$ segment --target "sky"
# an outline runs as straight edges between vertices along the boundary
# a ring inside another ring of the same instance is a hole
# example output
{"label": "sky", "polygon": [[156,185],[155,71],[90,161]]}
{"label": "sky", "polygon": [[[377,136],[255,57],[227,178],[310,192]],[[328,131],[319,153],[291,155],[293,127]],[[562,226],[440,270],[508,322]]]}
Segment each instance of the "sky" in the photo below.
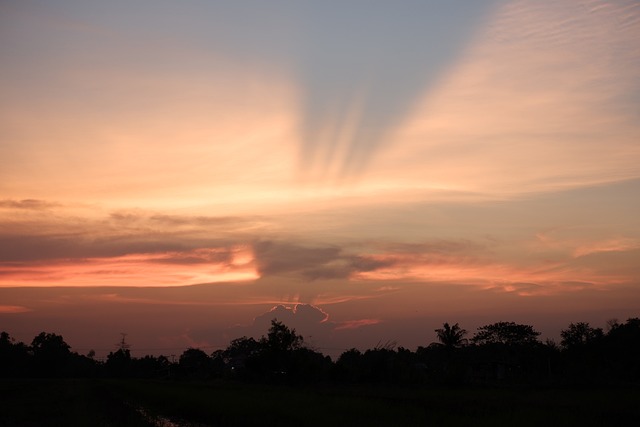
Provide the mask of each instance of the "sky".
{"label": "sky", "polygon": [[347,349],[394,345],[412,349],[436,341],[434,329],[456,321],[471,333],[482,325],[504,320],[535,325],[544,338],[557,339],[570,322],[586,321],[603,328],[608,320],[640,317],[640,3],[634,0],[352,1],[272,0],[198,1],[6,1],[0,3],[0,329],[27,343],[41,331],[59,333],[80,354],[93,349],[103,358],[125,332],[133,354],[179,354],[189,346],[211,351],[226,347],[232,338],[265,335],[273,317],[296,329],[310,346],[334,357]]}

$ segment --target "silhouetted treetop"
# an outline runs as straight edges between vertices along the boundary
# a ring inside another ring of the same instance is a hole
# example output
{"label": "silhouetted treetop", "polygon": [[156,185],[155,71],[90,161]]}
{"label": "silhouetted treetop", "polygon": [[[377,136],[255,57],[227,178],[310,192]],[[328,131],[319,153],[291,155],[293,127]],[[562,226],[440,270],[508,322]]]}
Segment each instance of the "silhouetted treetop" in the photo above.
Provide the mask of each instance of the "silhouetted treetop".
{"label": "silhouetted treetop", "polygon": [[196,348],[189,348],[180,355],[179,360],[179,365],[197,365],[207,363],[210,359],[206,352],[200,349]]}
{"label": "silhouetted treetop", "polygon": [[363,351],[353,348],[342,353],[334,364],[329,357],[303,346],[303,337],[277,319],[273,319],[267,334],[258,339],[243,337],[232,340],[226,349],[216,350],[211,356],[198,348],[189,348],[175,361],[164,356],[133,357],[123,341],[103,361],[73,353],[61,335],[42,332],[28,345],[15,341],[7,332],[0,332],[0,378],[104,377],[119,378],[169,378],[199,380],[218,378],[281,383],[295,383],[332,380],[363,383],[434,384],[553,384],[640,385],[640,318],[630,318],[624,323],[610,322],[607,333],[584,322],[573,323],[561,332],[562,347],[549,342],[545,345],[537,341],[540,333],[531,326],[509,322],[499,322],[479,327],[471,340],[474,345],[466,345],[466,331],[457,324],[445,323],[435,331],[439,341],[413,351],[400,347],[396,351],[395,342],[380,343],[374,348]]}
{"label": "silhouetted treetop", "polygon": [[62,336],[52,333],[42,332],[32,340],[31,349],[33,353],[34,368],[34,373],[39,376],[48,377],[56,377],[65,375],[69,363],[71,359],[70,347],[64,340]]}
{"label": "silhouetted treetop", "polygon": [[227,361],[236,359],[241,358],[245,359],[256,354],[260,351],[261,344],[253,338],[244,336],[243,337],[234,339],[230,342],[229,346],[224,350],[222,354],[223,358]]}
{"label": "silhouetted treetop", "polygon": [[603,330],[600,328],[591,328],[588,322],[580,322],[576,323],[571,323],[567,329],[561,331],[561,345],[565,348],[574,348],[582,346],[600,339],[604,336]]}
{"label": "silhouetted treetop", "polygon": [[275,319],[273,319],[266,338],[263,336],[260,342],[268,349],[275,351],[289,351],[301,348],[303,343],[303,337],[300,335],[296,335],[295,329],[290,329],[283,323]]}
{"label": "silhouetted treetop", "polygon": [[519,345],[538,343],[537,338],[541,333],[537,331],[530,325],[516,324],[515,322],[498,322],[493,324],[479,327],[477,331],[471,340],[473,343],[481,345],[486,344],[496,344]]}
{"label": "silhouetted treetop", "polygon": [[70,346],[66,343],[61,335],[42,332],[32,340],[31,346],[35,356],[41,355],[47,357],[65,355],[70,353]]}
{"label": "silhouetted treetop", "polygon": [[211,359],[207,353],[200,349],[196,348],[189,348],[182,353],[179,358],[179,365],[184,375],[195,377],[204,377],[208,376],[213,359]]}
{"label": "silhouetted treetop", "polygon": [[435,329],[438,339],[444,346],[450,348],[454,348],[459,347],[465,344],[467,340],[463,337],[467,334],[466,330],[461,328],[457,322],[452,327],[448,323],[444,323],[443,328]]}

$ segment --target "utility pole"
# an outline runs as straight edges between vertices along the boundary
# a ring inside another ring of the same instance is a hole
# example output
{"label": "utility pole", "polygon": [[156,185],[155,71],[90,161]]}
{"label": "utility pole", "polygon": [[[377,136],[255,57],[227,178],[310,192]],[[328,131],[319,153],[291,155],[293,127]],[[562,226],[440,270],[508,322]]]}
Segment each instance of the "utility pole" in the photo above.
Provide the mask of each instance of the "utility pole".
{"label": "utility pole", "polygon": [[116,345],[118,348],[120,350],[124,352],[124,351],[129,349],[130,347],[131,346],[127,343],[126,343],[125,339],[128,334],[126,333],[120,333],[122,337],[120,341],[121,342],[116,343]]}

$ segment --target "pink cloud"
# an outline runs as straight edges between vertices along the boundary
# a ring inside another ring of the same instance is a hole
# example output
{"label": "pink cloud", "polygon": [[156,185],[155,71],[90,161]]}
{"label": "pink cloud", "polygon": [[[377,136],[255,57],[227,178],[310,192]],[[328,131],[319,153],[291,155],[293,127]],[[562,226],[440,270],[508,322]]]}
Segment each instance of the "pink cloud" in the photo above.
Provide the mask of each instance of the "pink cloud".
{"label": "pink cloud", "polygon": [[[540,295],[547,295],[580,290],[585,287],[568,285],[577,283],[604,288],[629,281],[630,277],[620,274],[611,274],[601,270],[596,266],[574,263],[571,257],[559,258],[552,262],[546,259],[540,261],[534,260],[527,263],[469,256],[464,254],[404,253],[399,252],[373,255],[370,256],[387,266],[370,271],[356,272],[350,276],[353,281],[371,281],[394,282],[408,280],[429,283],[454,283],[475,286],[489,290],[498,290],[523,296]],[[611,248],[620,248],[622,245],[612,245]]]}

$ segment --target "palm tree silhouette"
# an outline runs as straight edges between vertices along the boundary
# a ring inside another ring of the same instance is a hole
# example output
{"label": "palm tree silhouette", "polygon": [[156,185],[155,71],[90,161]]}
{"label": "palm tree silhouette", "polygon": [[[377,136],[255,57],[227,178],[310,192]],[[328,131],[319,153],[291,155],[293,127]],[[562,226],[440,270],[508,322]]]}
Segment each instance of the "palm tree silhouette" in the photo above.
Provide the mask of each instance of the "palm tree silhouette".
{"label": "palm tree silhouette", "polygon": [[443,323],[443,328],[435,329],[438,339],[445,347],[450,348],[456,348],[465,345],[467,340],[463,337],[467,334],[466,330],[461,328],[458,323],[451,326],[447,323]]}

